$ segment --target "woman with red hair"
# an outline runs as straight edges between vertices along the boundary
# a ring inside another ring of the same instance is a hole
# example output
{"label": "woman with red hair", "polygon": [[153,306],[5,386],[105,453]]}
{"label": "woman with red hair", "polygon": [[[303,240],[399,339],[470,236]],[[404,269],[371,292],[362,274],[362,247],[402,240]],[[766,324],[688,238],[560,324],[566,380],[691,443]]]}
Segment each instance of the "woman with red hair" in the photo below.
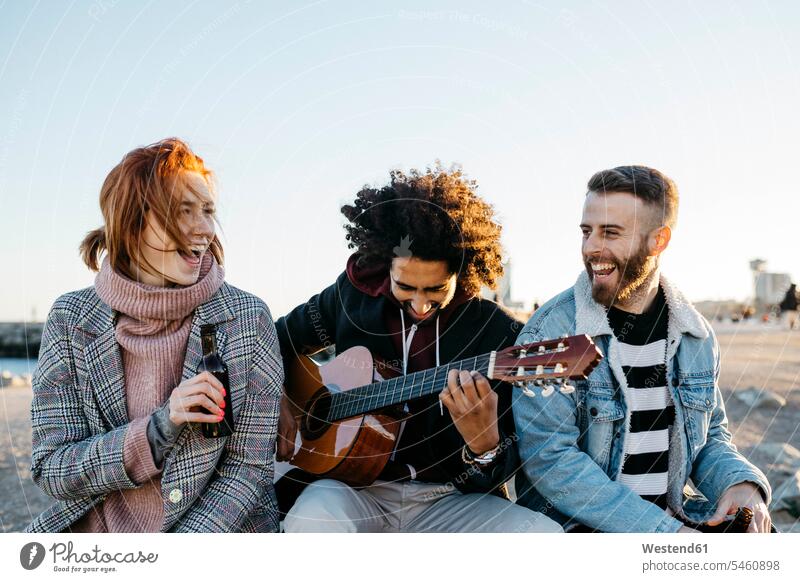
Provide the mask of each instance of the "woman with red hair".
{"label": "woman with red hair", "polygon": [[[35,483],[58,501],[26,528],[32,532],[239,532],[278,531],[278,516],[273,487],[273,456],[283,372],[273,321],[265,302],[224,282],[223,250],[215,231],[215,193],[210,171],[182,140],[173,138],[131,151],[108,175],[99,194],[104,226],[88,233],[81,246],[82,259],[97,275],[93,286],[58,297],[47,319],[33,384],[32,421],[33,430],[32,476]],[[225,416],[226,396],[223,384],[208,372],[197,373],[202,359],[200,327],[214,326],[218,353],[227,366],[234,431],[229,437],[205,438],[200,425],[220,423]]]}

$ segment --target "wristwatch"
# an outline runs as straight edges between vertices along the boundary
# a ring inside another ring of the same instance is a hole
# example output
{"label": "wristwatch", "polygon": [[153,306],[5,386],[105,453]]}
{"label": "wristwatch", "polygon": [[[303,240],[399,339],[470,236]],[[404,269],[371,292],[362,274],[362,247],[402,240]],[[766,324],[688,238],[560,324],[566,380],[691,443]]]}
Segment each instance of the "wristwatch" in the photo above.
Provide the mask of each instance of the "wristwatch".
{"label": "wristwatch", "polygon": [[496,446],[480,455],[475,455],[469,448],[469,446],[465,444],[462,449],[462,461],[468,464],[474,465],[475,464],[483,466],[491,464],[501,452],[502,448],[500,442]]}

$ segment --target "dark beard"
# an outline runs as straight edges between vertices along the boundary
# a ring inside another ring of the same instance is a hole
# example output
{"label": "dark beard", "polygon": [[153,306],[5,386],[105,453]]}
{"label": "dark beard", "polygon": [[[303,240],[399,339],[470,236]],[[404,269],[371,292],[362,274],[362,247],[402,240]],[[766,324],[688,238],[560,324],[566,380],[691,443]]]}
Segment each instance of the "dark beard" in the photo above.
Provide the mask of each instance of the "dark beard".
{"label": "dark beard", "polygon": [[[616,289],[592,285],[592,296],[595,301],[605,307],[610,307],[616,303],[625,302],[631,298],[647,281],[653,271],[653,259],[649,256],[646,244],[642,244],[634,255],[628,258],[626,262],[622,264],[613,258],[610,262],[614,263],[616,269],[621,275],[620,281]],[[585,261],[585,267],[589,275],[590,281],[594,282],[594,276],[590,263]]]}

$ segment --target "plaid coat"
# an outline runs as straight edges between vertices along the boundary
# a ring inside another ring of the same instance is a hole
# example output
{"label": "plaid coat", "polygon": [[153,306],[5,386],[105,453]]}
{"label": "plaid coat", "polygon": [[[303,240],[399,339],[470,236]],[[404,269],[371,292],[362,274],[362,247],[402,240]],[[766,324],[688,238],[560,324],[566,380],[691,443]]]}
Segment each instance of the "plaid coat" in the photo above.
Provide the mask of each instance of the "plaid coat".
{"label": "plaid coat", "polygon": [[[201,357],[200,325],[217,324],[217,349],[228,367],[233,412],[236,429],[231,437],[205,439],[196,423],[185,425],[165,462],[161,480],[164,515],[163,532],[261,532],[278,530],[278,511],[273,486],[273,456],[283,375],[282,363],[271,313],[263,301],[224,282],[220,289],[194,312],[183,368],[183,380],[195,376]],[[123,467],[123,443],[128,426],[122,358],[114,332],[116,312],[100,300],[93,287],[60,296],[49,314],[42,340],[38,367],[33,380],[32,423],[32,476],[35,483],[58,502],[37,517],[27,528],[27,532],[59,532],[67,529],[113,491],[136,488]]]}

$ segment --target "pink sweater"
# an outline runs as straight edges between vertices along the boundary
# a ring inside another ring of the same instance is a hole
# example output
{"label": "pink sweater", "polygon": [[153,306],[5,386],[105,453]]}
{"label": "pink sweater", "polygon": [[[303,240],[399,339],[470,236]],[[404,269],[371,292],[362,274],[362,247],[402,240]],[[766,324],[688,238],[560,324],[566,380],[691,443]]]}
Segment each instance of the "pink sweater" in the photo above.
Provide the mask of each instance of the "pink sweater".
{"label": "pink sweater", "polygon": [[127,410],[130,423],[124,441],[123,460],[128,475],[138,488],[110,493],[101,504],[92,509],[69,529],[73,532],[160,532],[164,517],[160,470],[154,462],[146,433],[150,415],[168,399],[173,389],[180,384],[185,353],[193,314],[197,306],[208,300],[222,285],[225,271],[219,266],[211,253],[207,252],[204,256],[198,281],[191,286],[166,288],[150,286],[133,281],[112,270],[106,258],[95,280],[96,293],[105,303],[119,313],[114,333],[121,350],[124,370]]}

